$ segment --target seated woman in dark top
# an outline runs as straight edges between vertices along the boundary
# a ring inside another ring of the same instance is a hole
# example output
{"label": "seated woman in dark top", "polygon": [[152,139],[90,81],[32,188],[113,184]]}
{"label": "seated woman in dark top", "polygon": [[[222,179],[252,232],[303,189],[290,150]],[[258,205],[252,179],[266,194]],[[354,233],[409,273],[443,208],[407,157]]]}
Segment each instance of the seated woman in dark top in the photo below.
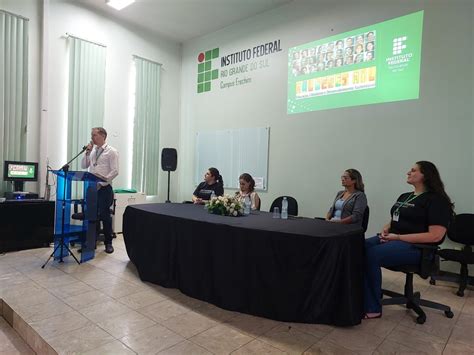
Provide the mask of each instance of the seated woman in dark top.
{"label": "seated woman in dark top", "polygon": [[224,193],[223,184],[223,180],[217,168],[212,167],[207,170],[204,176],[204,181],[198,185],[193,194],[192,201],[196,204],[203,204],[205,200],[209,200],[213,192],[217,196],[222,196]]}
{"label": "seated woman in dark top", "polygon": [[345,189],[338,192],[332,206],[328,212],[326,218],[328,221],[347,224],[356,224],[361,225],[362,223],[364,212],[367,206],[367,199],[364,190],[364,186],[361,174],[355,169],[348,169],[341,175],[341,184]]}
{"label": "seated woman in dark top", "polygon": [[383,227],[380,234],[366,240],[366,266],[364,296],[365,319],[379,318],[381,314],[381,286],[382,280],[381,267],[416,264],[420,264],[421,252],[413,243],[437,243],[443,239],[453,215],[453,204],[444,189],[444,185],[437,169],[433,163],[426,161],[418,161],[407,174],[407,183],[413,186],[414,191],[405,193],[399,196],[396,202],[391,209],[391,221]]}

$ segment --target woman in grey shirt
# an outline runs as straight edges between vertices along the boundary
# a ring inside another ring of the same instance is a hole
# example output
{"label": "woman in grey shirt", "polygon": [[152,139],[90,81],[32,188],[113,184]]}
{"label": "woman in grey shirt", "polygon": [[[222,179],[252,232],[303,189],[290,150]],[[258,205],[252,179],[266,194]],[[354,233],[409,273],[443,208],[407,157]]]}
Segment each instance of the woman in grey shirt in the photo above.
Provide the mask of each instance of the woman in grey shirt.
{"label": "woman in grey shirt", "polygon": [[363,181],[360,172],[355,169],[347,169],[341,177],[342,186],[346,189],[338,192],[332,206],[328,212],[326,218],[326,220],[333,222],[349,224],[355,223],[361,225],[363,220],[364,212],[367,206],[367,199],[365,194]]}

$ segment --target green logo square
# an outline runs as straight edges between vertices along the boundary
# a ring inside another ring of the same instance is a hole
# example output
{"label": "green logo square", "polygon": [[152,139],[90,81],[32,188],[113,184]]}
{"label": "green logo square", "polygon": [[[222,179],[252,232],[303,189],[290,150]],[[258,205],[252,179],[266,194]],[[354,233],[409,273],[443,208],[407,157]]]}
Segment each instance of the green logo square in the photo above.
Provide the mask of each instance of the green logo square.
{"label": "green logo square", "polygon": [[204,80],[204,73],[199,73],[198,76],[198,83],[202,83]]}
{"label": "green logo square", "polygon": [[[200,93],[211,91],[211,81],[219,78],[219,69],[212,69],[212,61],[219,58],[219,48],[215,48],[210,50],[205,51],[198,54],[198,64],[197,87],[197,92]],[[215,65],[218,65],[215,60]]]}

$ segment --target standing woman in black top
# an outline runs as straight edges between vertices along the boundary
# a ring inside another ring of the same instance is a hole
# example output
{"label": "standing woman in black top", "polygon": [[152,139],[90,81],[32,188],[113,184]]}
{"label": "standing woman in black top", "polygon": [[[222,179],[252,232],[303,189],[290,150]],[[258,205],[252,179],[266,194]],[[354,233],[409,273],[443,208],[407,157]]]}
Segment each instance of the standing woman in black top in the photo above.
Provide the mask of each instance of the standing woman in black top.
{"label": "standing woman in black top", "polygon": [[381,286],[382,280],[381,267],[411,264],[419,264],[422,252],[412,244],[415,243],[438,243],[445,235],[454,212],[454,206],[446,192],[438,171],[433,163],[426,161],[418,161],[407,174],[407,183],[413,186],[414,191],[402,194],[391,209],[391,221],[383,227],[380,234],[366,240],[366,267],[364,297],[365,319],[381,317]]}
{"label": "standing woman in black top", "polygon": [[205,200],[209,200],[213,191],[216,196],[222,196],[224,193],[223,184],[223,180],[217,168],[212,167],[207,170],[204,176],[204,181],[198,185],[193,194],[192,201],[196,204],[203,204]]}

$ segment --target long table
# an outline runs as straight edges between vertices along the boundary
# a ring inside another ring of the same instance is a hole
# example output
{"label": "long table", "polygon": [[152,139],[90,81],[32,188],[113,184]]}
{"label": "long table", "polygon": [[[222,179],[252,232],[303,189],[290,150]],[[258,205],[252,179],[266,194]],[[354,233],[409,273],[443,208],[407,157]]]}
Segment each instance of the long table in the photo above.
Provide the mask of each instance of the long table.
{"label": "long table", "polygon": [[123,222],[123,234],[129,259],[136,265],[141,280],[181,290],[186,295],[215,304],[219,307],[282,321],[328,324],[346,326],[359,324],[363,313],[363,284],[364,238],[362,228],[306,218],[273,219],[270,212],[253,212],[250,216],[228,217],[210,214],[201,206],[197,205],[168,203],[127,206]]}

